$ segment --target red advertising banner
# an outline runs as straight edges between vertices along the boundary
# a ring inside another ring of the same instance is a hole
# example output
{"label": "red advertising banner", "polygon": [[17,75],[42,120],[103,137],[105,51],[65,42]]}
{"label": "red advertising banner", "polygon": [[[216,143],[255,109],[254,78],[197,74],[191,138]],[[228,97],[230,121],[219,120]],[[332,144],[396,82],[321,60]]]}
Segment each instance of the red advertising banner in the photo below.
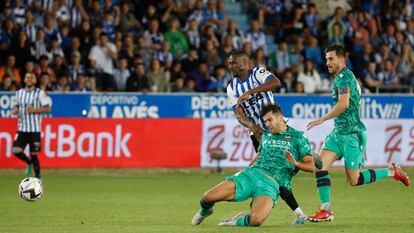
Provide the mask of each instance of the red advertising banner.
{"label": "red advertising banner", "polygon": [[[41,167],[200,167],[200,153],[202,120],[190,119],[103,119],[57,118],[44,118],[42,126],[42,150],[40,157]],[[0,118],[0,167],[25,167],[24,163],[18,160],[12,153],[13,142],[17,126],[17,120],[13,118]]]}

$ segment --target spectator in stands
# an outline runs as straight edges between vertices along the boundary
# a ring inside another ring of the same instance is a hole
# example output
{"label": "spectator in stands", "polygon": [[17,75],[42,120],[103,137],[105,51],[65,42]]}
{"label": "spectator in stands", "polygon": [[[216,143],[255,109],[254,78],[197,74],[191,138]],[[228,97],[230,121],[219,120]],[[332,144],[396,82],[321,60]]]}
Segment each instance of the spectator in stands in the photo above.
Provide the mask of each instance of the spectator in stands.
{"label": "spectator in stands", "polygon": [[63,26],[68,25],[70,22],[70,11],[67,5],[66,4],[65,0],[56,0],[54,3],[53,10],[55,13],[54,17],[55,16],[57,23],[60,27]]}
{"label": "spectator in stands", "polygon": [[40,59],[39,64],[40,65],[33,70],[38,78],[40,74],[44,72],[49,74],[52,84],[55,84],[56,82],[56,75],[54,70],[50,65],[49,59],[47,55],[43,55],[38,59]]}
{"label": "spectator in stands", "polygon": [[198,25],[202,25],[204,22],[204,18],[203,1],[201,0],[196,0],[194,4],[194,6],[188,18],[188,21],[192,19],[194,19],[196,20]]}
{"label": "spectator in stands", "polygon": [[168,41],[164,41],[163,40],[161,49],[157,51],[154,55],[154,59],[156,59],[160,61],[166,69],[170,69],[172,66],[174,60],[174,56],[173,55],[170,51],[170,45]]}
{"label": "spectator in stands", "polygon": [[369,1],[364,1],[362,4],[362,11],[368,13],[370,14],[368,15],[374,16],[374,17],[379,15],[381,10],[381,1],[379,0],[367,0]]}
{"label": "spectator in stands", "polygon": [[282,20],[283,14],[284,5],[284,1],[264,0],[263,0],[261,5],[258,10],[258,17],[257,17],[260,24],[269,27],[273,27],[277,28],[280,24]]}
{"label": "spectator in stands", "polygon": [[[13,87],[13,82],[11,76],[7,75],[4,75],[2,81],[0,81],[0,91],[12,91]],[[15,82],[14,83],[16,86]]]}
{"label": "spectator in stands", "polygon": [[319,70],[320,70],[320,68],[323,64],[323,59],[324,61],[322,54],[322,50],[318,44],[318,40],[314,37],[310,37],[308,41],[309,41],[309,43],[305,48],[304,50],[305,58],[311,60],[313,63],[315,68]]}
{"label": "spectator in stands", "polygon": [[88,81],[86,76],[82,75],[80,75],[76,80],[76,82],[72,82],[71,86],[70,87],[71,91],[80,92],[89,92],[93,90],[91,88],[87,86],[87,81]]}
{"label": "spectator in stands", "polygon": [[290,21],[283,24],[284,31],[284,35],[286,39],[286,40],[290,40],[296,36],[301,36],[303,35],[307,25],[303,14],[303,9],[300,7],[294,7],[291,14]]}
{"label": "spectator in stands", "polygon": [[414,19],[412,19],[407,22],[407,29],[404,31],[406,39],[409,44],[414,51]]}
{"label": "spectator in stands", "polygon": [[199,26],[196,20],[197,19],[190,19],[188,23],[188,28],[186,32],[187,37],[189,41],[189,45],[194,47],[198,49],[200,48],[201,38],[201,36],[199,30]]}
{"label": "spectator in stands", "polygon": [[306,24],[306,29],[307,27],[311,36],[318,36],[319,26],[320,21],[318,13],[316,7],[314,3],[309,3],[307,7],[307,12],[306,12],[304,17]]}
{"label": "spectator in stands", "polygon": [[70,9],[70,28],[74,29],[81,25],[82,22],[86,20],[87,21],[91,20],[82,2],[82,0],[75,0],[73,1],[73,5]]}
{"label": "spectator in stands", "polygon": [[394,55],[391,53],[390,48],[388,45],[383,43],[383,44],[380,45],[379,49],[374,55],[375,60],[377,64],[378,65],[384,64],[383,63],[384,61],[388,59],[394,59]]}
{"label": "spectator in stands", "polygon": [[340,20],[337,21],[333,20],[328,24],[328,44],[335,44],[344,45],[344,43],[346,32],[346,25]]}
{"label": "spectator in stands", "polygon": [[220,65],[216,66],[214,71],[215,75],[214,77],[210,77],[210,81],[208,86],[207,91],[211,92],[215,92],[224,93],[227,91],[227,86],[228,84],[232,79],[231,75],[227,72],[224,66]]}
{"label": "spectator in stands", "polygon": [[106,13],[107,12],[111,13],[113,19],[113,23],[114,27],[118,27],[120,22],[120,10],[118,6],[113,4],[112,0],[104,0],[104,4],[102,10],[102,11]]}
{"label": "spectator in stands", "polygon": [[30,45],[31,43],[25,31],[21,30],[18,35],[17,41],[15,38],[11,45],[10,51],[15,55],[16,59],[16,67],[20,70],[23,68],[25,63],[30,59],[31,59],[31,47]]}
{"label": "spectator in stands", "polygon": [[59,42],[57,37],[53,37],[52,39],[51,37],[50,45],[48,50],[47,55],[48,56],[50,61],[52,62],[53,61],[53,57],[56,56],[64,57],[64,53],[61,47],[60,46]]}
{"label": "spectator in stands", "polygon": [[[150,65],[150,63],[153,57],[153,50],[145,45],[145,40],[142,36],[138,38],[138,41],[136,51],[136,56],[142,59],[145,67],[149,67]],[[133,63],[130,64],[133,65]]]}
{"label": "spectator in stands", "polygon": [[219,53],[217,49],[214,45],[214,43],[212,40],[208,40],[205,44],[205,49],[201,51],[201,59],[207,62],[210,74],[214,72],[214,67],[220,64],[222,64],[222,61],[219,55]]}
{"label": "spectator in stands", "polygon": [[7,57],[7,61],[5,65],[0,67],[0,82],[2,82],[4,76],[10,76],[12,80],[12,82],[16,82],[16,84],[20,84],[22,80],[21,79],[20,73],[18,68],[16,66],[16,57],[12,54]]}
{"label": "spectator in stands", "polygon": [[164,36],[165,40],[169,42],[170,46],[170,50],[174,57],[179,57],[183,54],[187,53],[189,49],[189,46],[186,38],[184,33],[182,32],[181,31],[179,27],[180,27],[179,20],[175,17],[171,22],[170,26],[168,31],[164,33]]}
{"label": "spectator in stands", "polygon": [[185,86],[183,92],[196,92],[196,86],[195,88],[196,84],[195,81],[192,79],[187,79],[185,83]]}
{"label": "spectator in stands", "polygon": [[304,90],[304,85],[303,83],[299,81],[295,81],[293,85],[293,92],[296,93],[305,93]]}
{"label": "spectator in stands", "polygon": [[322,81],[320,76],[318,72],[313,66],[313,62],[310,60],[306,60],[305,62],[303,71],[299,73],[297,80],[298,81],[304,84],[304,92],[310,94],[316,93],[320,90],[322,85]]}
{"label": "spectator in stands", "polygon": [[255,66],[257,66],[268,67],[269,63],[264,51],[263,48],[260,48],[255,51],[257,52],[255,52],[252,60],[253,60]]}
{"label": "spectator in stands", "polygon": [[7,54],[7,52],[11,45],[13,40],[13,38],[15,38],[16,33],[16,29],[14,21],[10,18],[7,18],[5,22],[4,23],[3,30],[0,31],[0,50],[4,51],[3,54]]}
{"label": "spectator in stands", "polygon": [[246,35],[246,40],[250,42],[251,42],[253,52],[257,50],[257,49],[261,47],[266,50],[265,46],[266,44],[265,35],[263,31],[260,28],[259,22],[257,20],[253,20],[251,23],[250,28],[247,32]]}
{"label": "spectator in stands", "polygon": [[130,72],[128,68],[128,59],[124,57],[120,57],[118,61],[118,67],[119,68],[115,69],[115,75],[116,89],[119,91],[124,91],[126,88],[126,83],[128,79],[130,76]]}
{"label": "spectator in stands", "polygon": [[287,70],[286,68],[282,75],[281,80],[281,84],[279,92],[282,93],[288,93],[293,91],[293,85],[295,82],[295,78],[291,69],[289,67]]}
{"label": "spectator in stands", "polygon": [[254,52],[252,47],[252,43],[249,41],[245,41],[242,46],[242,50],[251,57],[253,56],[253,52]]}
{"label": "spectator in stands", "polygon": [[96,86],[98,90],[111,91],[115,89],[114,70],[113,63],[117,56],[117,52],[114,44],[110,43],[106,34],[106,33],[102,32],[99,37],[99,41],[91,50],[89,54],[89,58],[91,63],[91,68],[96,71],[97,75],[96,80]]}
{"label": "spectator in stands", "polygon": [[178,61],[175,61],[173,64],[172,68],[170,70],[170,83],[174,83],[176,79],[181,78],[185,79],[187,75],[186,74],[183,70],[182,67],[182,63]]}
{"label": "spectator in stands", "polygon": [[26,10],[28,11],[25,11],[25,21],[23,26],[22,27],[22,31],[23,29],[26,33],[30,41],[30,42],[34,43],[36,41],[37,35],[36,37],[37,31],[37,26],[35,25],[32,12],[30,10]]}
{"label": "spectator in stands", "polygon": [[157,59],[153,59],[151,62],[151,66],[149,71],[148,74],[148,84],[152,92],[169,92],[171,91],[170,82],[170,73],[162,67],[161,62]]}
{"label": "spectator in stands", "polygon": [[151,48],[154,52],[160,49],[161,49],[161,44],[164,40],[164,37],[162,33],[160,32],[159,31],[159,21],[156,19],[152,19],[150,22],[149,29],[145,31],[143,37],[144,35],[145,43],[146,47]]}
{"label": "spectator in stands", "polygon": [[101,9],[101,5],[100,0],[93,0],[92,3],[92,5],[89,12],[90,20],[93,26],[95,26],[99,25],[102,21],[104,17],[103,13]]}
{"label": "spectator in stands", "polygon": [[395,85],[400,83],[399,77],[397,75],[396,70],[395,72],[393,61],[389,59],[388,59],[384,61],[382,65],[384,68],[380,72],[378,75],[379,80],[380,80],[386,85]]}
{"label": "spectator in stands", "polygon": [[211,25],[208,25],[204,27],[204,30],[202,40],[201,39],[202,44],[204,44],[208,41],[211,40],[216,48],[220,47],[220,41],[219,41],[213,28]]}
{"label": "spectator in stands", "polygon": [[190,79],[194,80],[195,84],[195,90],[198,92],[206,92],[209,84],[210,82],[210,76],[207,62],[203,61],[202,61],[198,64],[198,68],[195,70],[189,73],[188,75]]}
{"label": "spectator in stands", "polygon": [[183,71],[188,74],[188,73],[192,71],[198,67],[199,61],[200,60],[198,54],[197,50],[195,47],[191,47],[187,55],[183,57],[182,58]]}
{"label": "spectator in stands", "polygon": [[370,61],[374,60],[373,46],[369,43],[365,43],[367,44],[363,45],[362,53],[354,53],[354,54],[351,58],[355,64],[354,69],[356,76],[358,76],[362,75],[363,70],[367,68]]}
{"label": "spectator in stands", "polygon": [[367,67],[369,67],[368,68],[364,70],[361,77],[362,77],[362,82],[371,92],[375,92],[376,87],[383,85],[383,83],[378,76],[377,67],[376,63],[374,61],[370,61]]}
{"label": "spectator in stands", "polygon": [[133,41],[133,36],[130,34],[126,34],[123,39],[123,44],[121,49],[119,53],[119,57],[124,58],[126,58],[128,63],[128,67],[131,71],[132,66],[133,68],[133,63],[137,54],[137,49]]}
{"label": "spectator in stands", "polygon": [[272,67],[273,67],[277,68],[277,72],[283,72],[286,68],[290,67],[290,57],[288,49],[288,45],[286,41],[280,41],[278,48],[275,52],[270,55],[271,57],[271,61]]}
{"label": "spectator in stands", "polygon": [[79,51],[74,51],[70,54],[72,54],[71,60],[71,64],[68,67],[67,74],[70,82],[72,83],[76,82],[78,76],[79,77],[81,75],[86,75],[86,70],[84,66],[81,62],[81,55]]}
{"label": "spectator in stands", "polygon": [[405,42],[404,34],[400,31],[396,32],[395,36],[397,44],[396,45],[393,52],[396,55],[398,55],[402,53],[402,49],[403,45]]}
{"label": "spectator in stands", "polygon": [[219,48],[218,52],[219,52],[220,59],[223,61],[227,61],[226,60],[235,49],[233,42],[233,37],[231,34],[227,34],[224,38],[222,44]]}
{"label": "spectator in stands", "polygon": [[408,43],[409,42],[405,42],[401,50],[401,54],[400,55],[396,57],[395,63],[397,64],[396,70],[398,77],[402,80],[402,84],[409,85],[414,85],[414,54],[413,50]]}
{"label": "spectator in stands", "polygon": [[46,92],[51,91],[53,91],[53,88],[51,83],[50,80],[49,74],[44,72],[45,73],[41,73],[39,77],[39,88],[42,90]]}
{"label": "spectator in stands", "polygon": [[106,33],[108,37],[110,42],[114,42],[115,36],[115,25],[114,18],[112,12],[108,11],[104,13],[104,19],[102,22],[101,28],[102,32]]}
{"label": "spectator in stands", "polygon": [[390,24],[386,27],[386,32],[381,35],[382,41],[385,44],[389,47],[390,51],[393,55],[396,55],[394,51],[395,51],[397,45],[397,41],[395,37],[395,29],[394,25]]}
{"label": "spectator in stands", "polygon": [[39,60],[41,56],[46,55],[47,55],[47,45],[45,39],[45,33],[43,29],[41,28],[39,28],[37,32],[37,39],[35,43],[33,45],[31,49],[31,55],[37,60]]}
{"label": "spectator in stands", "polygon": [[149,4],[144,14],[141,19],[141,24],[142,24],[144,28],[150,28],[150,24],[152,20],[156,20],[159,22],[160,17],[158,11],[157,13],[157,9],[154,5],[150,4]]}
{"label": "spectator in stands", "polygon": [[232,37],[232,41],[234,49],[237,50],[241,49],[243,44],[245,40],[245,36],[243,32],[237,27],[237,22],[233,19],[229,19],[227,25],[227,27],[222,36],[222,44],[225,43],[225,39],[227,35],[231,35]]}
{"label": "spectator in stands", "polygon": [[176,79],[175,79],[171,85],[171,92],[184,92],[185,90],[185,79],[184,77],[180,77]]}
{"label": "spectator in stands", "polygon": [[[68,69],[65,59],[64,61],[64,57],[57,54],[55,56],[54,54],[53,60],[52,67],[55,72],[56,76],[59,77],[65,75],[67,75],[67,69]],[[70,80],[69,81],[70,83]]]}
{"label": "spectator in stands", "polygon": [[57,86],[56,84],[54,87],[54,91],[64,93],[66,93],[70,91],[70,84],[67,76],[65,75],[58,78]]}
{"label": "spectator in stands", "polygon": [[135,66],[134,73],[128,78],[125,91],[130,92],[145,92],[149,91],[149,87],[147,78],[145,74],[145,68],[143,63],[137,63]]}
{"label": "spectator in stands", "polygon": [[130,12],[130,3],[126,1],[123,1],[121,5],[120,27],[121,32],[126,33],[132,33],[135,35],[139,34],[142,30],[142,27],[140,23],[136,18],[133,13]]}
{"label": "spectator in stands", "polygon": [[351,22],[350,23],[352,27],[354,33],[353,38],[353,48],[355,52],[361,52],[364,45],[368,43],[369,41],[369,34],[368,30],[365,25],[366,21],[366,20],[365,16],[363,12],[357,12],[357,18]]}
{"label": "spectator in stands", "polygon": [[213,25],[214,28],[217,29],[223,26],[225,22],[223,12],[219,11],[218,10],[218,5],[217,0],[208,0],[207,4],[207,8],[204,10],[203,15],[203,23],[201,24],[212,25]]}
{"label": "spectator in stands", "polygon": [[[12,17],[15,21],[18,27],[22,26],[24,23],[25,19],[24,14],[25,16],[26,6],[19,0],[14,0],[14,2],[12,12]],[[7,2],[6,4],[8,4]]]}
{"label": "spectator in stands", "polygon": [[44,29],[45,37],[44,39],[47,44],[49,44],[50,43],[52,38],[58,38],[58,42],[61,43],[61,36],[57,27],[55,27],[55,18],[50,14],[49,14],[45,16],[45,25]]}
{"label": "spectator in stands", "polygon": [[[94,46],[95,42],[93,39],[92,30],[90,21],[86,19],[82,21],[80,28],[79,28],[74,31],[74,35],[72,39],[73,41],[77,36],[80,42],[80,49],[78,48],[72,48],[72,50],[76,50],[80,51],[82,60],[83,63],[86,64],[89,51]],[[69,56],[71,55],[67,54],[65,55]]]}

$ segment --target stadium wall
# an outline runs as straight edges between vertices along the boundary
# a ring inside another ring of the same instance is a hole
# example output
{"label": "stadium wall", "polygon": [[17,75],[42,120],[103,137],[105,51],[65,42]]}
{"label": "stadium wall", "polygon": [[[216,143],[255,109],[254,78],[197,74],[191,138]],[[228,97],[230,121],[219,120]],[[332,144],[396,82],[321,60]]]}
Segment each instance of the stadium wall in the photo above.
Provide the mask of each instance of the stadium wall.
{"label": "stadium wall", "polygon": [[[242,167],[247,165],[255,153],[250,142],[248,130],[238,124],[227,104],[227,99],[225,95],[192,94],[188,95],[95,94],[53,94],[53,117],[43,119],[42,148],[41,159],[43,167],[214,167],[217,163],[210,158],[211,151],[223,150],[228,157],[220,163],[224,167]],[[364,96],[362,107],[365,106],[364,121],[368,129],[368,143],[365,157],[367,166],[383,166],[394,160],[405,166],[414,166],[414,96]],[[281,96],[275,97],[290,118],[288,124],[304,132],[309,120],[324,114],[331,108],[331,101],[329,96]],[[0,109],[1,113],[0,124],[0,168],[19,167],[25,166],[12,155],[13,140],[16,132],[17,119],[9,117],[13,99],[12,93],[2,93],[0,97]],[[312,143],[314,151],[319,151],[324,138],[332,128],[332,120],[306,133]],[[342,161],[335,164],[341,167]],[[63,117],[66,113],[71,118]],[[82,116],[78,116],[80,110]]]}

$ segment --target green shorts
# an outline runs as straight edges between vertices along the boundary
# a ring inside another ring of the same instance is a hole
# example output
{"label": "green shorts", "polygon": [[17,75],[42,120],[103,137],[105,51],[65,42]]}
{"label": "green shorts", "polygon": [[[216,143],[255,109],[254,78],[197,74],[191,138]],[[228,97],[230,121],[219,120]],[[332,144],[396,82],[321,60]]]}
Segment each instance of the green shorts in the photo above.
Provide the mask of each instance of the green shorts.
{"label": "green shorts", "polygon": [[349,134],[344,134],[344,135],[332,132],[326,137],[323,145],[322,149],[328,150],[336,153],[339,158],[340,159],[344,158],[345,166],[346,169],[354,170],[359,169],[361,165],[364,165],[364,153],[365,151],[367,138],[366,131],[361,131],[361,132]]}
{"label": "green shorts", "polygon": [[226,181],[234,181],[236,186],[235,191],[235,199],[232,201],[238,202],[245,201],[251,197],[254,199],[259,196],[268,196],[272,198],[274,203],[276,202],[279,196],[279,184],[274,180],[262,173],[259,169],[249,167],[244,170],[233,175],[225,178]]}

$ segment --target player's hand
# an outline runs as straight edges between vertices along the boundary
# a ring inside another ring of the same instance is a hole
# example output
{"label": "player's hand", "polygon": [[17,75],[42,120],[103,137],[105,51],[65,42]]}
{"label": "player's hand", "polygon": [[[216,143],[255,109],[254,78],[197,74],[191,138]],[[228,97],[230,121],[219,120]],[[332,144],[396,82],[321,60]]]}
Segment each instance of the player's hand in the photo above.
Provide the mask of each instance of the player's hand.
{"label": "player's hand", "polygon": [[246,101],[250,96],[250,92],[248,91],[244,93],[239,97],[239,98],[237,102],[237,104],[241,104],[239,103]]}
{"label": "player's hand", "polygon": [[309,130],[315,126],[319,125],[325,122],[324,121],[322,118],[318,118],[320,119],[317,119],[313,121],[310,122],[307,126],[307,130]]}
{"label": "player's hand", "polygon": [[35,112],[35,108],[31,105],[28,105],[26,109],[28,113],[34,113]]}
{"label": "player's hand", "polygon": [[287,150],[285,152],[285,157],[287,161],[291,164],[295,166],[297,166],[298,163],[292,154]]}
{"label": "player's hand", "polygon": [[253,126],[252,131],[257,141],[259,142],[261,138],[261,134],[263,131],[264,130],[260,127],[256,125],[254,125],[254,128]]}

